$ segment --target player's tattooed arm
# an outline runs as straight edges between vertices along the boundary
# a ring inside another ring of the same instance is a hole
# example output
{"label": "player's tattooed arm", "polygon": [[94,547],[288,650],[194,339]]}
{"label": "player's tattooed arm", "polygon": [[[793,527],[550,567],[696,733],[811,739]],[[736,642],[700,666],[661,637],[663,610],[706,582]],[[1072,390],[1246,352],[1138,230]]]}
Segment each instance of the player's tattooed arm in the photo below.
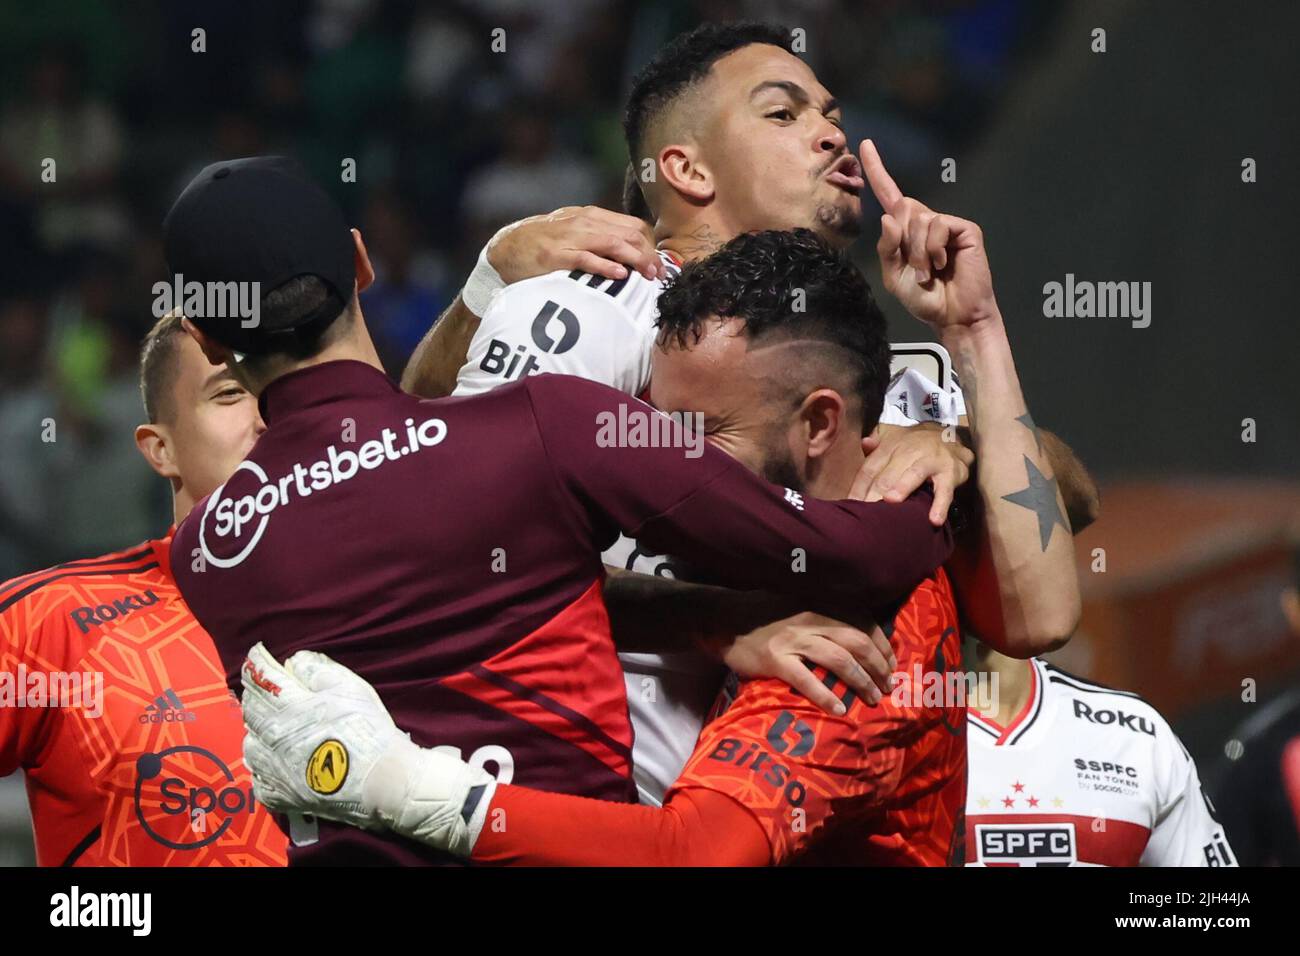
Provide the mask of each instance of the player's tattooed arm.
{"label": "player's tattooed arm", "polygon": [[1040,447],[1057,479],[1059,489],[1071,527],[1076,535],[1094,522],[1100,514],[1100,493],[1094,480],[1081,461],[1064,441],[1053,432],[1035,427],[1030,416],[1025,414],[1026,425],[1035,431]]}
{"label": "player's tattooed arm", "polygon": [[965,392],[970,425],[969,434],[976,457],[975,506],[966,510],[971,522],[948,566],[965,625],[992,647],[1011,656],[1026,657],[1059,647],[1071,637],[1081,610],[1071,530],[1047,445],[1024,405],[1005,333],[999,322],[985,341],[968,340],[965,333],[947,333],[943,343],[953,350]]}
{"label": "player's tattooed arm", "polygon": [[987,643],[1010,656],[1028,657],[1063,645],[1077,626],[1081,608],[1073,544],[1054,470],[1037,429],[1032,427],[994,290],[983,234],[977,223],[933,211],[900,192],[870,140],[860,148],[864,174],[884,211],[878,248],[884,285],[915,317],[933,327],[952,356],[964,391],[975,459],[981,518],[979,533],[948,564],[964,618]]}
{"label": "player's tattooed arm", "polygon": [[808,664],[822,665],[872,706],[891,690],[890,678],[896,667],[896,658],[882,630],[871,621],[855,621],[862,629],[812,612],[801,611],[792,600],[759,592],[744,592],[611,568],[604,592],[614,640],[620,652],[669,653],[700,648],[743,677],[781,679],[828,713],[842,714],[843,702],[812,674]]}

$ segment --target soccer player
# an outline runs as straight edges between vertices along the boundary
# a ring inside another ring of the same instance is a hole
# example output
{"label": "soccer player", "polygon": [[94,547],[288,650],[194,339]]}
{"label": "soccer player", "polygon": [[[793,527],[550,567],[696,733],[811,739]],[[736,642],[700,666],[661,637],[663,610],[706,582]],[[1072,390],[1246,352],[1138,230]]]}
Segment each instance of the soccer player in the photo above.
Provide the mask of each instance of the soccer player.
{"label": "soccer player", "polygon": [[1016,660],[979,645],[975,655],[978,673],[997,676],[997,703],[987,710],[968,708],[969,779],[966,812],[968,866],[1237,866],[1235,857],[1209,798],[1203,792],[1194,761],[1158,710],[1136,694],[1105,687],[1070,674],[1040,659]]}
{"label": "soccer player", "polygon": [[[252,799],[251,780],[242,760],[243,723],[210,639],[188,612],[169,573],[168,536],[109,556],[72,562],[0,584],[0,775],[25,770],[40,865],[284,865],[286,842],[268,813]],[[146,337],[141,350],[141,391],[148,422],[137,429],[137,443],[149,466],[171,483],[176,521],[231,474],[264,429],[254,398],[222,368],[212,368],[175,313],[162,318]],[[579,265],[605,247],[603,211],[590,211],[560,221],[529,224],[493,253],[505,276],[523,277],[559,261]]]}
{"label": "soccer player", "polygon": [[[863,164],[849,150],[835,101],[804,62],[788,51],[789,32],[760,24],[706,24],[670,42],[635,79],[623,123],[636,177],[629,181],[629,197],[641,198],[659,246],[657,272],[633,223],[610,219],[607,251],[584,269],[560,270],[502,287],[484,255],[462,294],[416,350],[403,376],[403,388],[427,396],[476,394],[536,372],[571,373],[642,396],[650,386],[656,303],[664,284],[685,263],[704,257],[735,236],[753,230],[809,227],[837,248],[848,245],[860,232]],[[983,551],[949,569],[965,612],[994,645],[1020,656],[1043,652],[1068,640],[1080,611],[1075,581],[1040,576],[1041,563],[1032,560],[1042,520],[1056,524],[1060,506],[1077,530],[1091,521],[1097,507],[1095,488],[1069,449],[1052,434],[1033,430],[1044,451],[1032,474],[1021,471],[1036,516],[988,525]],[[641,800],[657,804],[689,755],[721,680],[714,662],[688,653],[675,655],[622,655],[636,735],[635,753]],[[903,428],[900,417],[886,417],[867,467],[878,477],[869,490],[898,501],[928,479],[935,487],[933,519],[940,522],[969,462],[959,444],[943,442],[941,428]],[[625,537],[605,555],[607,565],[672,576],[672,559]],[[615,272],[618,256],[626,256],[636,269]],[[875,149],[863,143],[862,155],[878,166]],[[890,181],[890,203],[907,203]],[[661,691],[647,701],[647,685]],[[610,591],[627,584],[613,578]]]}
{"label": "soccer player", "polygon": [[[1212,787],[1222,811],[1223,821],[1243,866],[1300,866],[1300,687],[1293,681],[1290,687],[1266,702],[1253,705],[1258,710],[1229,731],[1224,740],[1236,742],[1221,756],[1216,788]],[[1294,554],[1293,577],[1280,596],[1283,613],[1294,637],[1300,640],[1300,547]]]}
{"label": "soccer player", "polygon": [[[259,642],[283,657],[305,647],[326,650],[365,675],[418,742],[467,752],[468,786],[455,812],[481,821],[493,778],[482,765],[529,786],[615,800],[633,799],[627,707],[601,592],[604,574],[599,554],[621,530],[690,561],[720,585],[763,588],[809,601],[888,608],[935,571],[952,549],[949,529],[931,524],[928,492],[895,504],[812,500],[765,482],[705,442],[691,455],[684,428],[620,392],[569,376],[537,376],[477,397],[424,401],[398,391],[381,370],[356,297],[374,276],[359,235],[349,231],[338,207],[291,163],[273,157],[219,163],[200,172],[173,206],[163,227],[169,268],[203,289],[255,282],[259,312],[252,320],[187,312],[186,327],[213,364],[224,364],[257,398],[268,428],[232,477],[182,521],[172,542],[175,573],[186,601],[215,641],[230,683],[243,678],[269,695],[282,692],[275,676],[244,657]],[[291,862],[443,862],[446,856],[391,836],[324,824],[316,842],[291,849]],[[322,740],[305,777],[320,792],[340,792],[351,777],[347,750]],[[634,415],[658,440],[603,447],[599,438],[611,417]],[[883,393],[885,367],[874,370]]]}
{"label": "soccer player", "polygon": [[[89,866],[284,865],[286,841],[269,813],[256,802],[242,757],[243,721],[211,641],[181,599],[170,571],[169,534],[111,555],[67,563],[5,582],[0,590],[0,775],[25,772],[39,865]],[[156,323],[142,347],[141,388],[149,423],[137,428],[137,445],[152,468],[172,483],[176,521],[231,472],[263,429],[253,398],[224,371],[211,369],[174,314]],[[80,693],[46,693],[55,684],[66,691],[72,681]]]}
{"label": "soccer player", "polygon": [[[847,693],[845,716],[824,716],[788,687],[772,681],[746,681],[733,705],[708,725],[662,810],[601,804],[497,784],[487,818],[499,813],[499,827],[458,813],[466,769],[446,755],[410,746],[364,681],[318,654],[291,659],[283,669],[260,647],[249,658],[276,685],[274,696],[251,684],[245,693],[246,751],[259,791],[268,802],[366,826],[402,826],[401,832],[481,861],[567,864],[837,862],[940,865],[960,862],[965,774],[964,700],[943,700],[939,706],[892,698],[873,707]],[[791,476],[812,495],[839,496],[861,480],[861,436],[875,425],[882,398],[864,371],[884,360],[883,321],[861,276],[806,230],[745,235],[685,270],[660,300],[661,351],[656,353],[652,389],[657,406],[672,409],[702,403],[710,438],[758,472]],[[1022,460],[1034,462],[1035,447],[992,288],[981,235],[973,223],[891,201],[888,175],[875,163],[868,169],[891,211],[883,221],[879,251],[887,287],[938,330],[978,389],[971,401],[972,428],[985,451],[978,486],[986,523],[1014,521],[1016,502],[1004,500]],[[892,620],[901,669],[943,676],[960,658],[956,608],[945,574],[938,572],[916,589]],[[335,797],[303,786],[303,765],[324,736],[346,753],[358,776]],[[1071,543],[1058,534],[1039,556],[1047,578],[1074,574]],[[416,808],[408,795],[416,790],[443,797]],[[920,250],[912,237],[921,213],[927,214]],[[802,295],[806,312],[790,307]]]}

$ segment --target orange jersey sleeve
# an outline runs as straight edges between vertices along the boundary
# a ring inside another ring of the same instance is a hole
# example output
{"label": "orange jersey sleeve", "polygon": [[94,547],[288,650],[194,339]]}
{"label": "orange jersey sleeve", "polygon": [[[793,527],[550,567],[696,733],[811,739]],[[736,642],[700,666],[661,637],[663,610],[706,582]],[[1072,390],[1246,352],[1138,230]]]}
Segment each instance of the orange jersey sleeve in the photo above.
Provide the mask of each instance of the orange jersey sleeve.
{"label": "orange jersey sleeve", "polygon": [[5,671],[22,662],[29,688],[43,682],[51,691],[43,706],[24,708],[16,719],[0,708],[0,773],[21,767],[26,776],[40,865],[176,866],[181,865],[284,865],[287,841],[268,812],[253,801],[250,776],[242,761],[243,725],[237,702],[227,688],[214,645],[184,604],[167,570],[167,541],[158,541],[105,558],[73,563],[0,585],[0,647]]}
{"label": "orange jersey sleeve", "polygon": [[[960,646],[952,594],[942,570],[918,588],[893,620],[891,636],[902,670],[911,674],[893,695],[872,708],[846,692],[847,715],[830,717],[778,680],[748,681],[732,705],[706,727],[688,764],[661,808],[606,802],[503,785],[498,788],[473,854],[474,862],[542,865],[751,865],[790,863],[893,865],[961,865],[963,852],[966,751],[964,693],[945,697],[943,681],[958,673]],[[821,670],[817,671],[834,691],[835,680]]]}
{"label": "orange jersey sleeve", "polygon": [[742,808],[725,796],[701,790],[680,793],[661,808],[586,798],[505,785],[498,786],[486,823],[471,854],[474,863],[543,866],[760,866],[768,863],[768,846],[761,830]]}
{"label": "orange jersey sleeve", "polygon": [[[926,683],[955,686],[950,677],[961,662],[955,605],[943,571],[921,585],[895,617],[891,639],[906,681],[874,708],[845,691],[846,715],[830,716],[777,679],[743,682],[736,700],[703,730],[698,746],[668,797],[700,788],[728,796],[752,815],[768,839],[773,863],[853,863],[867,865],[957,865],[961,860],[962,814],[965,792],[965,703],[937,693],[924,697]],[[819,667],[816,672],[833,691],[843,686]]]}

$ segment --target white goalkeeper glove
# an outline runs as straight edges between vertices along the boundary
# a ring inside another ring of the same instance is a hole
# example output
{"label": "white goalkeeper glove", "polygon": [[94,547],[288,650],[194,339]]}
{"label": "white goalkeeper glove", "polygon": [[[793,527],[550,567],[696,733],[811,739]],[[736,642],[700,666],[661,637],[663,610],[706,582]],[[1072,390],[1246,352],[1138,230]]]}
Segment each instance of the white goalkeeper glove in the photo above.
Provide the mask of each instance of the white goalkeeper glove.
{"label": "white goalkeeper glove", "polygon": [[483,826],[496,784],[494,776],[446,753],[420,748],[398,729],[373,687],[357,674],[323,654],[299,650],[281,666],[260,642],[250,651],[241,671],[245,728],[244,759],[253,776],[255,798],[274,811],[305,813],[368,829],[384,829],[462,857],[468,857]]}

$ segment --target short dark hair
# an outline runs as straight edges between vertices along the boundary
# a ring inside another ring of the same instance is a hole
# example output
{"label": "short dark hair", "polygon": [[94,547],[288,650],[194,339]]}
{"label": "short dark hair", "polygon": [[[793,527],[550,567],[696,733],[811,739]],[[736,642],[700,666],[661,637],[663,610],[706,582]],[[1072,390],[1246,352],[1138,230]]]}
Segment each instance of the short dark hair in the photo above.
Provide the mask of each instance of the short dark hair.
{"label": "short dark hair", "polygon": [[890,356],[885,319],[863,274],[846,258],[808,228],[789,231],[771,230],[739,235],[709,257],[689,263],[658,298],[658,342],[663,347],[672,339],[683,348],[698,342],[707,322],[737,317],[744,322],[744,333],[751,343],[811,339],[838,346],[824,353],[842,374],[849,397],[860,400],[864,435],[877,425],[889,379]]}
{"label": "short dark hair", "polygon": [[640,183],[636,172],[637,164],[629,163],[625,172],[622,195],[622,208],[624,213],[643,220],[654,226],[656,222],[656,218],[649,206],[640,187]]}
{"label": "short dark hair", "polygon": [[705,77],[715,62],[731,52],[752,44],[767,44],[789,49],[790,31],[777,25],[748,21],[729,23],[706,23],[676,37],[663,47],[634,77],[625,112],[623,126],[630,159],[635,165],[640,156],[642,141],[649,123],[682,93]]}
{"label": "short dark hair", "polygon": [[140,390],[148,421],[152,424],[172,422],[176,411],[173,390],[177,378],[180,337],[186,334],[182,325],[182,315],[179,309],[169,312],[158,320],[143,339],[140,354]]}
{"label": "short dark hair", "polygon": [[[274,336],[273,354],[301,360],[315,355],[329,339],[329,332],[346,312],[350,303],[342,300],[325,281],[315,275],[305,274],[289,280],[263,296],[260,307],[262,323],[271,328],[283,328],[284,332],[268,333]],[[297,325],[302,318],[315,314],[319,317],[305,325]]]}

